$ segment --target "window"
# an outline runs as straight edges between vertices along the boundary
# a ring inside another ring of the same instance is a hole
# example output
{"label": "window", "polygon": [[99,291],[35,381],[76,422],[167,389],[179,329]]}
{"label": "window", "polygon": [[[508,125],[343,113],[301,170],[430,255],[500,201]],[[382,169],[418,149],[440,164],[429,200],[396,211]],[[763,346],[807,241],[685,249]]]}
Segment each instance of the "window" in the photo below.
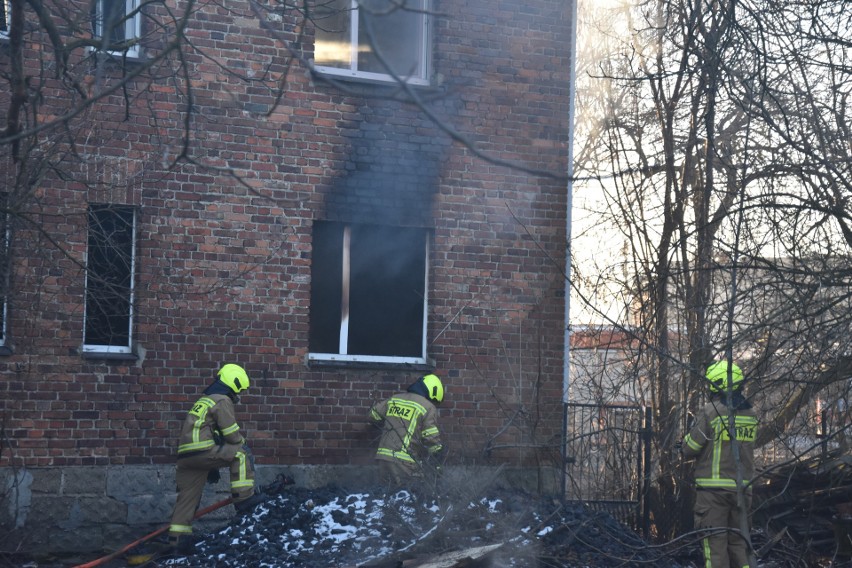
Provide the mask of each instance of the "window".
{"label": "window", "polygon": [[6,201],[5,196],[0,195],[0,353],[7,353],[8,292],[11,278],[10,246],[10,231],[9,216],[6,212]]}
{"label": "window", "polygon": [[311,308],[309,339],[310,360],[426,364],[426,330],[428,238],[424,229],[368,225],[348,225],[341,223],[316,221],[313,230]]}
{"label": "window", "polygon": [[84,317],[84,353],[130,353],[132,335],[134,252],[134,210],[129,206],[92,205],[88,213],[88,229],[85,308]]}
{"label": "window", "polygon": [[9,30],[11,23],[11,5],[10,0],[0,0],[0,38],[8,37]]}
{"label": "window", "polygon": [[413,84],[428,84],[429,42],[428,25],[429,19],[426,13],[427,0],[329,0],[318,5],[313,16],[316,27],[315,50],[315,65],[318,70],[326,74],[380,81],[393,81],[393,74]]}
{"label": "window", "polygon": [[95,0],[93,7],[93,28],[94,36],[102,41],[102,50],[109,53],[120,54],[125,54],[129,57],[139,57],[140,49],[138,41],[141,35],[141,19],[139,9],[139,0]]}

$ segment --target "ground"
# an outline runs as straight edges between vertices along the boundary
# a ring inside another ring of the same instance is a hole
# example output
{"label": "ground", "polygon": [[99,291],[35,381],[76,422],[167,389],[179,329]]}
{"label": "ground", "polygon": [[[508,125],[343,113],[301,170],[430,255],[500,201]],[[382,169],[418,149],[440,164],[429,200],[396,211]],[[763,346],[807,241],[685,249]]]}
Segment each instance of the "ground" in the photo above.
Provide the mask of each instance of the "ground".
{"label": "ground", "polygon": [[[209,568],[493,568],[528,567],[571,568],[638,567],[692,568],[700,565],[696,540],[685,538],[664,546],[653,546],[608,515],[550,499],[507,490],[490,491],[488,495],[475,494],[418,498],[407,490],[386,495],[382,490],[350,492],[334,487],[307,489],[291,486],[256,507],[251,513],[235,517],[222,528],[202,534],[191,554],[167,556],[146,560],[155,547],[146,544],[100,566],[107,568],[123,566]],[[91,558],[70,563],[41,563],[34,560],[14,565],[21,568],[60,568],[91,562]],[[759,566],[777,568],[784,565],[765,557]]]}

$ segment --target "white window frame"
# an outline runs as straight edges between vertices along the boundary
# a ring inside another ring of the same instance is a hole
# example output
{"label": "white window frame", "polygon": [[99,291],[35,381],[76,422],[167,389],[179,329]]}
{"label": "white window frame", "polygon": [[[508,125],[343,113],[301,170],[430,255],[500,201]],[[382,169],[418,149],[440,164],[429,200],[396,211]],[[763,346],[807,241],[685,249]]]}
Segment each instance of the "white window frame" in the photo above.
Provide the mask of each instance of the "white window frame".
{"label": "white window frame", "polygon": [[[8,295],[11,278],[10,242],[11,238],[10,217],[9,213],[3,213],[3,233],[0,237],[0,245],[3,249],[3,253],[0,257],[0,277],[3,281],[0,285],[0,317],[3,317],[0,321],[0,348],[6,348],[8,341]],[[1,263],[5,262],[5,268]]]}
{"label": "white window frame", "polygon": [[[358,79],[373,82],[396,82],[395,78],[389,74],[364,71],[358,69],[359,23],[359,0],[350,0],[350,37],[349,48],[350,60],[348,68],[321,65],[315,62],[314,69],[323,74],[345,78]],[[408,77],[399,76],[407,83],[414,85],[429,85],[429,78],[431,74],[431,18],[427,13],[430,0],[405,0],[405,1],[419,4],[417,10],[422,10],[421,19],[421,35],[419,48],[420,56],[421,75]]]}
{"label": "white window frame", "polygon": [[[88,235],[87,240],[87,261],[83,323],[84,344],[82,349],[84,354],[132,354],[134,322],[135,280],[135,273],[137,230],[137,212],[134,207],[123,205],[92,205],[87,212]],[[129,211],[132,217],[131,223],[129,281],[127,304],[127,343],[121,345],[94,343],[88,343],[86,336],[90,310],[89,301],[90,296],[89,292],[91,284],[90,279],[92,259],[92,251],[88,248],[89,237],[92,233],[91,218],[93,208],[104,208],[112,207],[125,212]]]}
{"label": "white window frame", "polygon": [[[141,47],[138,40],[141,38],[141,14],[139,10],[140,0],[125,0],[125,10],[124,14],[134,14],[124,21],[126,41],[134,43],[125,49],[117,50],[104,49],[104,53],[116,56],[125,56],[129,58],[139,58],[141,55]],[[102,27],[104,8],[104,3],[110,0],[95,0],[95,12],[93,24],[93,28],[94,36],[99,39],[103,39],[103,25]]]}
{"label": "white window frame", "polygon": [[[411,258],[416,258],[418,254],[423,254],[423,276],[421,328],[411,327],[411,331],[418,331],[421,339],[419,355],[402,356],[349,353],[349,338],[352,331],[350,314],[354,311],[349,304],[357,300],[350,297],[350,292],[353,287],[353,277],[349,271],[352,267],[351,244],[352,224],[336,223],[343,226],[342,251],[340,272],[342,277],[341,298],[325,298],[329,301],[323,305],[336,307],[329,313],[337,313],[339,324],[338,346],[336,354],[310,351],[308,355],[308,362],[322,363],[341,362],[379,364],[424,365],[429,364],[427,356],[427,339],[430,242],[428,229],[406,229],[414,231],[421,231],[425,249],[421,252],[412,250]],[[312,286],[317,286],[318,273],[312,266]],[[311,308],[313,318],[317,297],[312,289]],[[315,242],[312,259],[317,259],[323,252],[318,250]],[[323,327],[323,337],[328,338],[328,334],[333,332],[332,327]],[[391,287],[394,282],[390,281],[386,286]],[[363,226],[382,227],[378,225],[364,225]],[[314,334],[312,326],[311,336]]]}
{"label": "white window frame", "polygon": [[11,26],[11,0],[0,0],[2,2],[4,19],[3,17],[2,23],[5,29],[0,29],[0,39],[5,39],[9,37],[9,30]]}

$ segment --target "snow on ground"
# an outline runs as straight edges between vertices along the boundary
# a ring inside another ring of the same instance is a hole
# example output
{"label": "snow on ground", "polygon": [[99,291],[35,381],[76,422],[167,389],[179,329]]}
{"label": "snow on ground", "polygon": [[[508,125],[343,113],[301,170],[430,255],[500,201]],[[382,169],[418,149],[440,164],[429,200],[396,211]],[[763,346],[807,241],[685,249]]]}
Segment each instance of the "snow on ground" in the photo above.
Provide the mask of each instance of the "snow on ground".
{"label": "snow on ground", "polygon": [[503,567],[536,566],[539,556],[546,556],[550,567],[605,566],[677,566],[670,561],[656,557],[641,539],[607,515],[561,505],[555,500],[509,492],[502,495],[441,497],[422,501],[407,491],[386,495],[379,491],[351,493],[334,487],[310,490],[294,487],[256,507],[252,513],[234,519],[222,529],[205,534],[193,555],[160,560],[162,566],[218,568],[317,568],[358,566],[392,557],[417,557],[505,542],[493,556],[492,565]]}

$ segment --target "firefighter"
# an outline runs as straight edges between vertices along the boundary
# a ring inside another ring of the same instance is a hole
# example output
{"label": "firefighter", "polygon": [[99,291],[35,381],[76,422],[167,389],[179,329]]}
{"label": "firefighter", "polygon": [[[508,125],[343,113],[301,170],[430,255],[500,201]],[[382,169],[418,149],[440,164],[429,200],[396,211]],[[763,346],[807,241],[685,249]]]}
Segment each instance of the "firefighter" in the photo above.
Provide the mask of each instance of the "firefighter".
{"label": "firefighter", "polygon": [[381,434],[375,458],[380,468],[382,483],[391,490],[403,488],[416,489],[424,480],[427,469],[434,473],[439,470],[443,454],[443,448],[437,423],[437,406],[443,402],[445,391],[440,378],[434,374],[428,374],[421,377],[407,388],[406,392],[396,394],[384,401],[373,405],[369,413],[369,420],[381,429]]}
{"label": "firefighter", "polygon": [[[716,361],[707,368],[706,375],[712,398],[698,413],[694,424],[680,445],[686,458],[696,457],[695,470],[696,497],[694,509],[695,529],[710,530],[702,540],[702,549],[706,568],[747,568],[749,564],[749,544],[740,531],[740,518],[743,513],[748,517],[751,508],[752,490],[750,483],[754,475],[754,444],[757,432],[758,419],[751,404],[742,394],[743,372],[737,365],[726,361]],[[742,485],[743,503],[738,502],[737,480],[739,475]],[[750,532],[750,519],[747,524]]]}
{"label": "firefighter", "polygon": [[230,467],[230,488],[234,506],[238,513],[247,512],[263,500],[263,496],[255,493],[255,477],[253,457],[235,417],[235,404],[239,398],[239,393],[249,388],[250,380],[245,370],[237,364],[226,364],[218,371],[217,380],[203,391],[203,396],[196,401],[188,412],[180,432],[176,472],[177,498],[168,534],[169,539],[168,546],[188,553],[194,545],[191,523],[201,499],[205,483],[216,483],[219,479],[219,468]]}

